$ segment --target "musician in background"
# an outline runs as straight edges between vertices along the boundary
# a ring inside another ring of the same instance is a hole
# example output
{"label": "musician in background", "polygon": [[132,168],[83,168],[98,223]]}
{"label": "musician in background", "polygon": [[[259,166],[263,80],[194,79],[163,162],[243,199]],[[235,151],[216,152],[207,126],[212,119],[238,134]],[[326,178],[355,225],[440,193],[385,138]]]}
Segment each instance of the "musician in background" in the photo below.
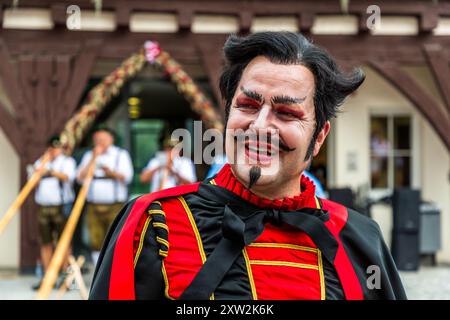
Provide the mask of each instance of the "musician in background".
{"label": "musician in background", "polygon": [[92,252],[92,258],[94,265],[96,264],[102,244],[109,228],[117,214],[128,199],[128,184],[132,181],[133,173],[133,165],[128,151],[114,145],[114,132],[110,129],[106,127],[99,127],[94,131],[93,138],[94,150],[87,151],[83,157],[77,171],[77,179],[79,183],[83,183],[87,175],[88,167],[94,153],[96,157],[96,165],[92,182],[90,186],[86,200],[87,204],[86,206],[87,224],[90,237],[90,244]]}
{"label": "musician in background", "polygon": [[[71,157],[63,154],[62,146],[58,136],[54,136],[49,139],[47,152],[49,156],[49,160],[45,166],[40,169],[42,177],[37,187],[35,194],[35,200],[38,205],[38,219],[40,250],[41,260],[44,271],[48,268],[52,257],[54,248],[64,228],[67,215],[65,209],[70,208],[74,200],[74,196],[73,183],[75,178],[76,168],[76,161]],[[33,166],[36,171],[40,167],[41,161],[39,158]],[[42,278],[32,289],[39,289]],[[67,266],[67,260],[62,268],[65,270]]]}
{"label": "musician in background", "polygon": [[163,150],[158,152],[155,157],[149,160],[148,164],[141,173],[140,178],[141,183],[150,183],[150,192],[153,192],[180,185],[190,184],[197,180],[194,164],[190,158],[180,156],[176,153],[174,148],[177,142],[168,137],[163,140]]}

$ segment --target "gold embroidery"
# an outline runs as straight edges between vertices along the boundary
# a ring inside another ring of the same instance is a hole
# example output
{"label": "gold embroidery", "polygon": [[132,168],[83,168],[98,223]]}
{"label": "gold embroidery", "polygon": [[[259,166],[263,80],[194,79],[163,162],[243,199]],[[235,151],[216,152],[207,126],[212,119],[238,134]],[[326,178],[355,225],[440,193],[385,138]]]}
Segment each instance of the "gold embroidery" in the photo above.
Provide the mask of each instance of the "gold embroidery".
{"label": "gold embroidery", "polygon": [[309,269],[318,270],[319,274],[321,291],[320,293],[322,301],[326,299],[323,263],[322,257],[320,249],[309,247],[283,243],[253,243],[249,245],[249,247],[264,248],[284,248],[303,251],[308,252],[316,253],[318,260],[318,265],[302,264],[291,262],[287,262],[256,260],[250,260],[250,264],[261,265],[288,266],[292,267],[296,267]]}
{"label": "gold embroidery", "polygon": [[[192,213],[185,200],[182,196],[178,197],[178,198],[186,212],[196,237],[200,255],[202,260],[203,265],[204,264],[206,260],[206,256],[204,250],[201,238],[194,219]],[[214,294],[212,294],[210,298],[210,300],[214,300]]]}
{"label": "gold embroidery", "polygon": [[168,251],[160,249],[159,250],[159,255],[165,257],[165,259],[168,255]]}
{"label": "gold embroidery", "polygon": [[250,263],[246,249],[244,247],[243,252],[243,254],[247,269],[248,273],[249,281],[251,289],[253,299],[258,301],[256,289],[255,285],[252,271]]}
{"label": "gold embroidery", "polygon": [[158,236],[156,236],[156,241],[161,244],[167,246],[165,247],[169,248],[169,242],[166,240]]}
{"label": "gold embroidery", "polygon": [[165,285],[165,295],[168,299],[175,300],[174,298],[169,295],[169,284],[166,271],[165,269],[164,260],[162,263],[162,272]]}
{"label": "gold embroidery", "polygon": [[317,253],[319,249],[315,248],[309,247],[283,243],[261,243],[257,242],[259,243],[252,243],[248,246],[252,247],[271,248],[284,248],[297,250],[309,252]]}
{"label": "gold embroidery", "polygon": [[169,230],[166,224],[159,222],[154,222],[152,223],[153,227],[157,228],[158,227],[164,229],[168,232],[169,232]]}
{"label": "gold embroidery", "polygon": [[322,255],[320,250],[318,250],[318,255],[317,253],[318,261],[318,265],[320,281],[321,293],[321,300],[325,300],[326,296],[325,291],[324,272],[323,267]]}
{"label": "gold embroidery", "polygon": [[285,261],[277,261],[257,260],[249,260],[250,264],[259,265],[278,266],[296,267],[299,268],[316,270],[320,269],[315,265],[306,264],[296,263]]}
{"label": "gold embroidery", "polygon": [[136,265],[143,247],[143,244],[146,232],[149,224],[151,220],[151,216],[148,216],[146,220],[141,234],[140,237],[139,245],[134,259],[134,267],[136,267]]}
{"label": "gold embroidery", "polygon": [[317,197],[318,196],[314,196],[314,197],[316,204],[317,208],[320,209],[321,209],[320,202]]}
{"label": "gold embroidery", "polygon": [[[321,300],[325,300],[326,298],[326,289],[324,277],[324,271],[323,264],[322,255],[320,250],[317,250],[318,263],[319,271],[320,282],[321,290]],[[322,209],[320,202],[317,196],[315,196],[316,204],[318,209]]]}
{"label": "gold embroidery", "polygon": [[148,212],[150,215],[155,214],[160,214],[165,217],[165,214],[163,210],[155,209],[151,210],[148,210]]}

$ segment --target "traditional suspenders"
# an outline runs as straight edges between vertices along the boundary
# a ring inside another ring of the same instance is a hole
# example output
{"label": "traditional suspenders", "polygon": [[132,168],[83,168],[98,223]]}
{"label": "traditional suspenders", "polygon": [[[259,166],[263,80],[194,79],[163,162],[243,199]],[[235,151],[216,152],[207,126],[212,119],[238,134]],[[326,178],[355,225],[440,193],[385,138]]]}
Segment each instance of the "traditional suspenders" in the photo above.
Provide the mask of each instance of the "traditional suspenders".
{"label": "traditional suspenders", "polygon": [[[116,159],[114,171],[117,172],[118,170],[120,160],[121,150],[119,147],[117,150],[117,154]],[[118,201],[118,184],[117,179],[114,179],[114,195],[115,203],[119,202]]]}
{"label": "traditional suspenders", "polygon": [[[43,176],[42,179],[53,178],[57,179],[58,183],[59,190],[61,202],[61,205],[64,205],[64,187],[63,182],[59,179],[55,177],[49,176],[51,175],[45,175],[47,176]],[[59,171],[59,172],[63,172],[65,161],[64,163],[64,159],[62,160],[61,161],[61,165]],[[50,170],[53,170],[53,166],[56,159],[50,163],[49,162],[49,166]]]}
{"label": "traditional suspenders", "polygon": [[[108,177],[102,177],[94,176],[94,179],[97,180],[111,180],[112,184],[113,182],[114,196],[114,201],[112,202],[116,203],[119,202],[118,199],[119,197],[118,192],[118,183],[117,179],[113,179]],[[115,158],[114,171],[116,172],[118,171],[122,149],[117,147],[117,154]]]}

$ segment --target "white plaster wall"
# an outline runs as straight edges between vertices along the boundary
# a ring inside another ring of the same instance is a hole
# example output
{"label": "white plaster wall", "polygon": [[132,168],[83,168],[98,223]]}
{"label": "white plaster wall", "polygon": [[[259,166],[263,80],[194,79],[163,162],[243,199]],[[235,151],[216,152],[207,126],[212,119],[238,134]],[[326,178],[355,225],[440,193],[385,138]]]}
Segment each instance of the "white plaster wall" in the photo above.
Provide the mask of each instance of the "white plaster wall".
{"label": "white plaster wall", "polygon": [[[19,159],[15,152],[15,151],[7,139],[2,129],[0,127],[0,215],[3,216],[6,211],[18,194],[19,190]],[[20,211],[12,220],[4,231],[0,236],[0,268],[16,268],[19,266],[20,234]]]}
{"label": "white plaster wall", "polygon": [[429,124],[424,119],[421,124],[422,138],[423,143],[422,148],[422,196],[424,200],[436,202],[439,206],[441,210],[441,233],[442,249],[438,256],[438,261],[445,262],[450,262],[450,172],[450,157],[443,144]]}
{"label": "white plaster wall", "polygon": [[[450,261],[450,185],[449,181],[450,167],[450,159],[449,154],[429,124],[401,94],[373,70],[365,66],[366,80],[358,92],[348,99],[342,107],[342,111],[335,122],[335,146],[336,160],[334,164],[335,176],[335,186],[339,187],[350,186],[354,189],[370,180],[370,159],[369,146],[370,124],[370,114],[373,113],[389,111],[397,113],[407,112],[413,116],[413,120],[416,124],[413,133],[413,143],[417,151],[414,155],[414,161],[413,186],[421,189],[423,199],[436,202],[442,210],[441,218],[442,250],[437,257],[439,262]],[[389,206],[377,205],[372,208],[372,217],[380,225],[387,244],[390,245],[392,225],[392,211]],[[433,86],[432,78],[423,70],[419,68],[415,70],[407,70],[419,81],[421,85],[428,88],[435,97],[438,93]],[[356,155],[356,170],[350,170],[347,159],[350,155]]]}

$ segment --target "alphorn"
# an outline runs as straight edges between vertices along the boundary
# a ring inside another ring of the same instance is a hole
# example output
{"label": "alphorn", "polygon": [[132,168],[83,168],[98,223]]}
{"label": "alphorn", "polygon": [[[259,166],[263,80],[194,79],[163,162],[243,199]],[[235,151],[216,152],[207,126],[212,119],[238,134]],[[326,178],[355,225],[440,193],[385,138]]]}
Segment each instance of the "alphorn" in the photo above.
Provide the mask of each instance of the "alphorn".
{"label": "alphorn", "polygon": [[51,292],[58,277],[58,273],[61,268],[65,258],[77,224],[82,211],[89,188],[93,178],[95,167],[96,156],[94,154],[88,166],[88,171],[71,213],[59,240],[41,285],[35,299],[43,300],[47,299]]}
{"label": "alphorn", "polygon": [[[159,186],[157,191],[159,191],[163,189],[166,182],[169,177],[169,168],[172,164],[172,159],[171,161],[172,154],[169,154],[169,156],[164,167],[161,172],[160,177]],[[172,152],[171,150],[170,152]]]}
{"label": "alphorn", "polygon": [[49,155],[47,152],[42,156],[40,166],[35,170],[30,178],[21,190],[19,194],[9,208],[0,221],[0,236],[4,230],[11,220],[21,207],[31,192],[36,186],[42,178],[41,172],[42,170],[50,159]]}
{"label": "alphorn", "polygon": [[158,191],[159,191],[163,189],[167,179],[168,179],[169,171],[169,169],[165,168],[163,168],[162,175],[160,178],[159,186]]}
{"label": "alphorn", "polygon": [[61,299],[70,286],[71,286],[74,280],[78,285],[79,289],[82,300],[88,300],[88,291],[86,287],[82,276],[81,269],[85,261],[85,257],[81,255],[75,260],[74,256],[69,256],[68,261],[69,259],[69,268],[71,269],[71,273],[67,275],[63,283],[58,290],[57,294],[56,299]]}

